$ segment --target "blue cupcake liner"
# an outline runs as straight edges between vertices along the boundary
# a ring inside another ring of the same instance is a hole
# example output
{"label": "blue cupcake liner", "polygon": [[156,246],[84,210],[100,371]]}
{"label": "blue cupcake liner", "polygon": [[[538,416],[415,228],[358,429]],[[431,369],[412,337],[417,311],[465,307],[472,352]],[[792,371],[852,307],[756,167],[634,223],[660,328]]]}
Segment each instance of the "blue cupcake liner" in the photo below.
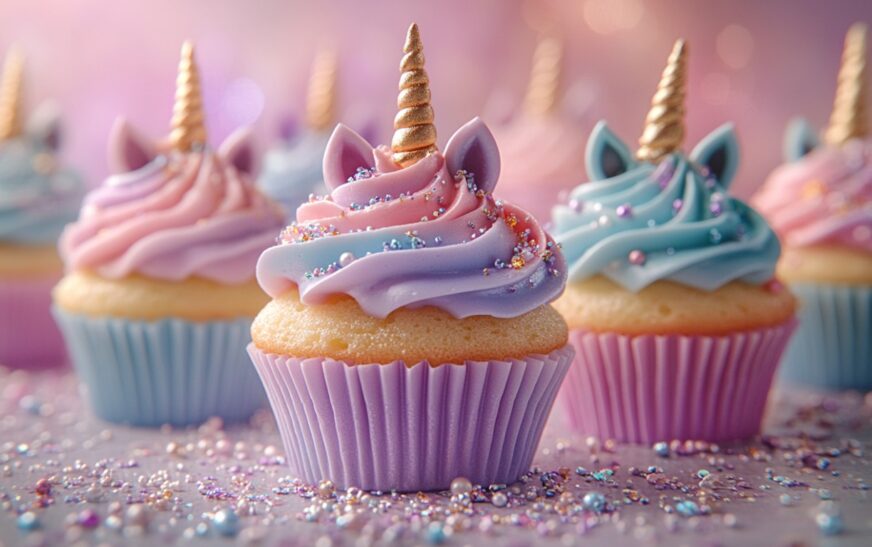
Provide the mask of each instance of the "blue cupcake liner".
{"label": "blue cupcake liner", "polygon": [[872,287],[825,284],[802,283],[791,285],[791,289],[800,301],[799,319],[800,325],[787,351],[781,367],[780,379],[782,383],[829,389],[839,389],[872,390]]}
{"label": "blue cupcake liner", "polygon": [[67,344],[73,364],[95,414],[106,421],[137,426],[186,426],[197,425],[216,415],[226,422],[246,421],[256,410],[267,405],[265,392],[245,350],[250,338],[251,317],[225,321],[195,322],[172,318],[155,321],[143,321],[109,317],[95,317],[70,313],[55,307],[53,311]]}

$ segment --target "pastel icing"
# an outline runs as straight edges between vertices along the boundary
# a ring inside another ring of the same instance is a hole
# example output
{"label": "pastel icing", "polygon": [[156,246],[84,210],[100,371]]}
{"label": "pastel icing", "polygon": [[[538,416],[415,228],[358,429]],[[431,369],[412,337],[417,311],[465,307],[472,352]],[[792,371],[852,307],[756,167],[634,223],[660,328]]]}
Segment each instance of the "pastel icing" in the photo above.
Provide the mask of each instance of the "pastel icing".
{"label": "pastel icing", "polygon": [[552,206],[579,183],[584,166],[584,137],[578,125],[561,116],[553,115],[543,116],[523,115],[495,131],[495,136],[500,149],[504,171],[496,196],[520,205],[542,221],[549,219]]}
{"label": "pastel icing", "polygon": [[773,172],[753,199],[753,203],[770,222],[786,246],[801,247],[820,245],[843,246],[872,254],[872,139],[853,139],[840,146],[820,145],[807,121],[797,120],[788,129],[785,148],[787,161]]}
{"label": "pastel icing", "polygon": [[207,148],[187,153],[170,150],[160,150],[137,133],[123,120],[118,120],[110,140],[110,161],[120,173],[110,176],[100,187],[87,194],[79,220],[68,226],[61,238],[61,253],[69,270],[90,270],[108,278],[121,278],[134,274],[165,280],[176,281],[195,276],[227,284],[237,284],[254,279],[254,266],[261,251],[272,244],[284,223],[280,208],[260,193],[249,176],[252,164],[252,155],[247,132],[241,131],[229,137],[217,151]]}
{"label": "pastel icing", "polygon": [[57,154],[60,130],[57,112],[52,109],[43,109],[36,113],[26,129],[21,135],[10,139],[0,140],[0,241],[24,245],[47,245],[54,244],[66,224],[75,219],[85,191],[83,182],[77,174],[61,165]]}
{"label": "pastel icing", "polygon": [[588,182],[577,186],[570,194],[568,203],[556,206],[553,211],[553,230],[569,265],[569,281],[580,281],[600,273],[634,293],[659,280],[668,280],[711,292],[735,279],[761,285],[772,278],[781,247],[775,233],[757,212],[728,193],[738,162],[738,146],[732,126],[728,124],[714,131],[688,155],[681,152],[669,154],[658,165],[637,161],[624,143],[601,121],[595,128],[587,147]]}
{"label": "pastel icing", "polygon": [[266,154],[258,181],[258,185],[263,192],[272,199],[282,205],[288,218],[293,219],[298,206],[308,201],[310,194],[321,195],[326,194],[326,187],[323,182],[322,161],[330,134],[317,131],[307,131],[294,138],[283,142]]}
{"label": "pastel icing", "polygon": [[567,266],[555,243],[529,214],[508,203],[501,203],[491,196],[500,172],[499,152],[490,131],[477,117],[458,130],[450,139],[444,153],[436,152],[403,169],[394,164],[388,146],[373,147],[350,128],[338,125],[325,152],[323,169],[330,196],[299,206],[295,222],[283,232],[279,244],[263,252],[256,270],[261,287],[274,298],[296,286],[305,305],[319,304],[332,295],[344,294],[354,298],[367,314],[383,318],[395,309],[435,306],[458,318],[476,315],[515,317],[553,300],[564,290]]}

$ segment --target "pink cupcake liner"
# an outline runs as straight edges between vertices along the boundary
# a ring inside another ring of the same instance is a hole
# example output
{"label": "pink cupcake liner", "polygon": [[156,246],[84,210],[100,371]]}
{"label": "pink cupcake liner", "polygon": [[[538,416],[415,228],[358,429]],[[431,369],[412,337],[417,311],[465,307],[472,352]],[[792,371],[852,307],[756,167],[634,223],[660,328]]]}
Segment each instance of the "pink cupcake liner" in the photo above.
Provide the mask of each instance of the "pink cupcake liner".
{"label": "pink cupcake liner", "polygon": [[519,360],[479,361],[431,366],[426,361],[407,367],[404,362],[352,365],[326,358],[299,359],[261,352],[252,344],[247,348],[268,394],[291,468],[310,484],[327,478],[342,488],[354,486],[368,490],[425,491],[447,489],[453,479],[461,475],[478,484],[512,483],[528,470],[558,390],[575,353],[570,345],[546,355],[532,355]]}
{"label": "pink cupcake liner", "polygon": [[647,444],[675,439],[720,442],[750,438],[759,432],[774,374],[783,351],[797,324],[795,319],[779,326],[721,336],[642,335],[634,336],[576,330],[570,331],[570,342],[577,352],[560,397],[572,427],[580,433],[604,439]]}
{"label": "pink cupcake liner", "polygon": [[0,279],[0,365],[21,369],[38,370],[66,365],[66,355],[62,336],[51,314],[51,293],[53,286],[59,281],[60,275],[32,280],[10,280]]}

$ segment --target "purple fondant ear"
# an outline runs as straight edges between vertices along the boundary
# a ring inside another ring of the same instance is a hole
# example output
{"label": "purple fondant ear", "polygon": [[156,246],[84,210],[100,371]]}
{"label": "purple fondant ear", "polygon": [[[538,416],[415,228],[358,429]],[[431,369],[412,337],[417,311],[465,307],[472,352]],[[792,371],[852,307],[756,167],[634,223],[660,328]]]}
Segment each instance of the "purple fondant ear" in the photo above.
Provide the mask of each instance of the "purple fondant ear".
{"label": "purple fondant ear", "polygon": [[239,171],[250,175],[253,174],[255,166],[255,157],[254,148],[252,142],[252,130],[246,126],[235,131],[229,136],[224,141],[218,149],[218,154],[227,162],[232,165]]}
{"label": "purple fondant ear", "polygon": [[353,176],[358,168],[371,168],[373,164],[373,148],[366,140],[348,127],[342,124],[338,124],[331,135],[325,150],[323,162],[323,170],[324,182],[331,191],[345,183],[349,177]]}
{"label": "purple fondant ear", "polygon": [[30,138],[51,150],[56,151],[60,148],[62,135],[62,131],[60,119],[60,111],[56,104],[50,103],[45,103],[36,109],[31,116],[27,126],[27,134]]}
{"label": "purple fondant ear", "polygon": [[476,117],[456,131],[454,135],[448,141],[444,154],[449,172],[453,174],[460,170],[464,170],[473,174],[475,182],[478,188],[486,192],[492,192],[497,182],[500,170],[500,156],[496,142],[491,132],[481,119]]}
{"label": "purple fondant ear", "polygon": [[111,131],[109,141],[109,165],[112,172],[121,173],[137,170],[151,162],[157,155],[155,145],[138,132],[123,118],[117,118]]}

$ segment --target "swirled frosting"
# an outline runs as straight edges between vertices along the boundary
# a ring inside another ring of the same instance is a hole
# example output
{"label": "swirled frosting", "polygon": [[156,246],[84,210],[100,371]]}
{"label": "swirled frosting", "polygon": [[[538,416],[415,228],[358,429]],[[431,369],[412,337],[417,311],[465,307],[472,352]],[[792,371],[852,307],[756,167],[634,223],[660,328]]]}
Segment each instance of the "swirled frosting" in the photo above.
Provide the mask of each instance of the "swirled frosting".
{"label": "swirled frosting", "polygon": [[333,135],[324,160],[325,181],[331,192],[325,199],[301,205],[295,222],[284,231],[279,244],[265,251],[258,262],[257,277],[265,291],[275,298],[294,286],[298,287],[303,304],[321,303],[331,295],[344,294],[353,297],[367,314],[383,318],[395,309],[435,306],[459,318],[475,315],[515,317],[551,301],[562,292],[565,281],[565,263],[555,244],[531,216],[512,205],[495,201],[491,194],[499,172],[499,155],[492,135],[477,118],[458,130],[443,153],[434,153],[403,169],[394,164],[388,147],[373,148],[349,128],[339,125]]}
{"label": "swirled frosting", "polygon": [[766,217],[788,247],[801,247],[819,245],[835,245],[847,247],[872,254],[872,140],[855,139],[840,146],[821,146],[795,161],[782,165],[771,174],[752,202]]}
{"label": "swirled frosting", "polygon": [[584,166],[584,136],[580,128],[563,117],[554,116],[523,116],[497,129],[495,135],[501,154],[501,158],[504,169],[496,195],[525,208],[542,221],[549,219],[552,206],[580,182]]}
{"label": "swirled frosting", "polygon": [[323,181],[322,160],[329,136],[322,132],[307,132],[293,140],[283,143],[266,154],[258,182],[259,188],[269,197],[283,206],[287,218],[293,219],[298,206],[308,201],[310,194],[323,195],[327,191]]}
{"label": "swirled frosting", "polygon": [[[624,145],[602,127],[598,127],[592,140],[611,139],[607,146],[597,145],[588,148],[588,163],[610,162],[613,176],[580,185],[571,192],[568,203],[554,207],[553,220],[555,239],[561,244],[569,266],[569,279],[576,282],[601,273],[630,291],[637,291],[659,280],[669,280],[710,292],[735,279],[761,285],[772,278],[780,250],[778,239],[762,217],[744,203],[728,194],[727,190],[734,167],[736,149],[731,127],[722,128],[701,143],[689,157],[681,153],[669,154],[657,165],[635,161]],[[720,177],[708,170],[717,163]]]}
{"label": "swirled frosting", "polygon": [[[152,158],[144,150],[132,156],[146,158],[147,163],[128,172],[111,176],[87,196],[79,219],[64,231],[61,241],[61,253],[69,270],[90,270],[108,278],[121,278],[134,274],[165,280],[176,281],[196,276],[227,284],[238,284],[252,279],[257,258],[261,251],[273,243],[283,223],[279,207],[260,194],[246,173],[236,167],[233,156],[239,149],[227,152],[208,150],[186,153],[171,151]],[[128,149],[139,143],[129,142]]]}
{"label": "swirled frosting", "polygon": [[54,244],[66,224],[75,218],[85,191],[81,179],[72,171],[59,166],[53,147],[47,143],[28,135],[18,137],[0,142],[0,241],[26,245],[45,245]]}

